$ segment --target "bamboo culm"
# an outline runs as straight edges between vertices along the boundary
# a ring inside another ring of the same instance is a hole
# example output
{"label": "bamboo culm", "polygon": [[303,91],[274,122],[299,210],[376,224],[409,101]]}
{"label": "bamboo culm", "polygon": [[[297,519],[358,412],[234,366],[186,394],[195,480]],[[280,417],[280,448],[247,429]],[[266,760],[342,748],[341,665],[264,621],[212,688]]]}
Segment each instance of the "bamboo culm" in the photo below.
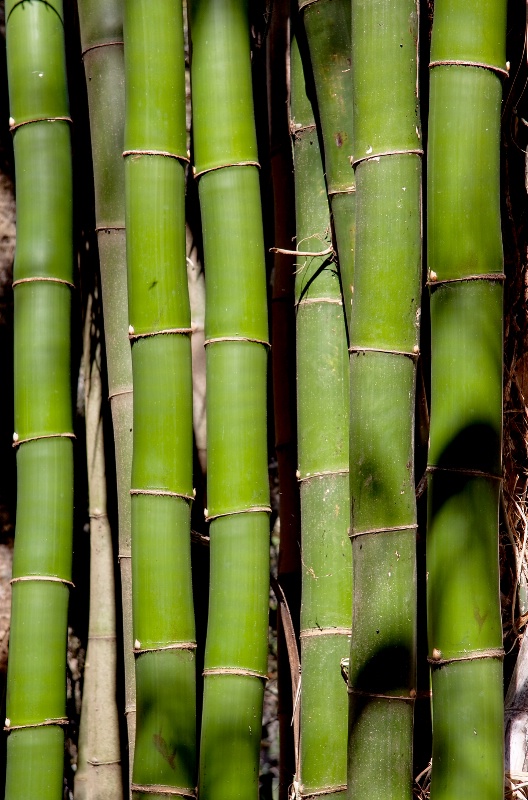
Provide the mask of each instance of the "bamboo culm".
{"label": "bamboo culm", "polygon": [[414,475],[414,425],[416,361],[418,357],[421,285],[421,146],[417,90],[418,9],[414,0],[355,0],[352,6],[352,72],[354,107],[353,163],[356,179],[356,243],[354,273],[354,301],[350,332],[350,395],[351,530],[354,579],[352,637],[349,676],[349,741],[348,796],[352,799],[365,796],[399,800],[412,797],[412,747],[413,707],[416,694],[416,509]]}
{"label": "bamboo culm", "polygon": [[130,480],[132,460],[132,369],[128,329],[125,223],[125,199],[123,151],[124,143],[125,103],[123,33],[123,0],[79,0],[78,7],[83,64],[86,80],[90,126],[95,202],[95,221],[105,329],[106,364],[114,438],[115,460],[118,500],[119,563],[123,620],[125,688],[125,708],[128,738],[129,778],[131,778],[135,733],[135,682],[132,627]]}
{"label": "bamboo culm", "polygon": [[350,326],[353,301],[353,273],[355,238],[355,211],[356,195],[355,176],[350,167],[353,139],[353,114],[351,58],[351,0],[299,0],[300,14],[313,74],[313,83],[318,113],[316,117],[323,144],[323,158],[327,188],[337,249],[342,291],[348,325]]}
{"label": "bamboo culm", "polygon": [[267,663],[269,568],[269,499],[266,426],[267,319],[265,265],[256,142],[251,82],[248,9],[246,0],[193,0],[190,5],[190,25],[192,48],[191,73],[195,175],[199,182],[207,292],[206,324],[208,491],[211,549],[210,603],[205,658],[205,682],[200,754],[199,789],[203,800],[238,800],[257,796],[262,705]]}
{"label": "bamboo culm", "polygon": [[339,664],[350,650],[352,595],[351,549],[348,537],[349,514],[348,399],[349,387],[346,327],[338,269],[332,256],[317,256],[330,242],[330,212],[313,109],[306,93],[303,67],[295,38],[291,56],[291,128],[293,137],[297,246],[304,251],[313,251],[316,255],[297,258],[296,281],[297,336],[297,393],[302,552],[301,659],[302,664],[299,780],[302,793],[308,795],[324,790],[334,797],[345,797],[347,778],[347,693]]}
{"label": "bamboo culm", "polygon": [[428,637],[433,693],[433,760],[431,794],[433,800],[472,796],[488,800],[504,797],[502,639],[498,553],[498,511],[501,473],[503,293],[503,261],[500,212],[500,115],[505,59],[506,1],[486,3],[439,0],[435,5],[431,55],[428,167],[428,258],[431,311],[431,420],[429,462],[427,555]]}
{"label": "bamboo culm", "polygon": [[15,335],[15,444],[17,448],[17,522],[13,569],[13,592],[7,696],[7,773],[5,797],[9,800],[59,800],[63,795],[66,649],[68,597],[71,579],[73,500],[73,443],[70,371],[70,325],[73,272],[71,143],[64,46],[63,6],[59,0],[42,3],[20,3],[6,2],[7,55],[11,121],[14,138],[17,196],[17,239],[14,273]]}
{"label": "bamboo culm", "polygon": [[186,262],[185,198],[186,129],[185,124],[185,83],[182,5],[178,3],[125,0],[126,125],[125,138],[126,218],[129,317],[134,389],[134,424],[132,486],[133,621],[136,670],[137,725],[133,770],[132,796],[138,800],[155,794],[176,793],[194,797],[196,782],[196,646],[190,558],[190,505],[193,499],[191,334]]}

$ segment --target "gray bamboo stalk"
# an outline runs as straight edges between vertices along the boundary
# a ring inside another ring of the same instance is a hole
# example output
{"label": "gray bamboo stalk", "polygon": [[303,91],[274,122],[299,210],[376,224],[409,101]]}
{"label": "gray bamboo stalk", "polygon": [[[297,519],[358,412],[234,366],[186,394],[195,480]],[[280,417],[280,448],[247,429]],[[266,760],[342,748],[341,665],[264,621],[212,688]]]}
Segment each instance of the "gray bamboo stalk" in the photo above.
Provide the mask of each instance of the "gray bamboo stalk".
{"label": "gray bamboo stalk", "polygon": [[107,495],[103,427],[102,417],[101,344],[92,336],[95,319],[92,313],[94,298],[91,294],[88,299],[84,335],[83,362],[90,529],[90,611],[88,641],[84,678],[83,701],[79,739],[78,767],[75,778],[75,800],[119,800],[123,797],[118,716],[116,698],[116,616],[112,534],[107,513]]}
{"label": "gray bamboo stalk", "polygon": [[119,556],[123,617],[125,679],[125,712],[127,720],[130,771],[133,760],[136,710],[132,625],[132,610],[130,481],[132,458],[132,369],[128,330],[127,281],[126,262],[123,146],[124,138],[124,112],[123,0],[79,0],[79,17],[90,114],[95,196],[96,230],[99,254],[103,302],[108,380],[115,444],[119,523]]}

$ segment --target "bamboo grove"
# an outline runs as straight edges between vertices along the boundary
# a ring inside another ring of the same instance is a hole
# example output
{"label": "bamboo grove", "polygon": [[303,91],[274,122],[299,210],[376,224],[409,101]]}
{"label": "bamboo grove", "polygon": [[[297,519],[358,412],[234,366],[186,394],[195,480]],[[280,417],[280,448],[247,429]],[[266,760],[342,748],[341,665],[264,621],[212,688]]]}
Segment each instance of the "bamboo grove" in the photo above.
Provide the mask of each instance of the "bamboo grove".
{"label": "bamboo grove", "polygon": [[[147,800],[150,796],[216,800],[413,799],[517,800],[528,796],[528,709],[522,674],[528,674],[528,648],[521,643],[528,618],[526,553],[528,449],[511,456],[528,427],[502,415],[525,413],[527,379],[514,372],[527,354],[524,151],[528,140],[523,83],[528,84],[521,3],[499,0],[6,0],[5,11],[9,113],[16,177],[17,239],[13,273],[14,419],[17,483],[11,619],[4,727],[6,800]],[[79,717],[65,682],[76,630],[85,650]]]}

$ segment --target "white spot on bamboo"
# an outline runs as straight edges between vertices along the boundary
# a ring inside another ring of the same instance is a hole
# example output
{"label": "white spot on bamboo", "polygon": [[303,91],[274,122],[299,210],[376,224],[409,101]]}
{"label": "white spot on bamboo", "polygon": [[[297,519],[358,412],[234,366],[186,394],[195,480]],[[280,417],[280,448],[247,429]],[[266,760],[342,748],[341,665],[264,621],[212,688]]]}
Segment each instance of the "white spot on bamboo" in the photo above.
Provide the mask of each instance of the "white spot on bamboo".
{"label": "white spot on bamboo", "polygon": [[14,432],[13,435],[13,442],[18,442],[19,438],[19,436],[17,432]]}
{"label": "white spot on bamboo", "polygon": [[369,155],[373,150],[372,146],[369,146],[366,150],[366,154]]}
{"label": "white spot on bamboo", "polygon": [[137,638],[134,643],[134,648],[137,650],[141,648],[141,644],[139,640]]}
{"label": "white spot on bamboo", "polygon": [[131,325],[129,325],[128,331],[129,335],[134,335],[135,331],[133,326]]}
{"label": "white spot on bamboo", "polygon": [[8,718],[6,718],[5,721],[5,727],[8,728],[9,728],[11,724],[11,720]]}
{"label": "white spot on bamboo", "polygon": [[208,509],[206,508],[204,508],[204,517],[207,518],[208,516]]}
{"label": "white spot on bamboo", "polygon": [[437,280],[437,276],[436,272],[435,272],[431,270],[430,273],[430,280],[433,281],[433,282]]}
{"label": "white spot on bamboo", "polygon": [[9,117],[9,127],[11,127],[15,125],[15,119],[13,117]]}

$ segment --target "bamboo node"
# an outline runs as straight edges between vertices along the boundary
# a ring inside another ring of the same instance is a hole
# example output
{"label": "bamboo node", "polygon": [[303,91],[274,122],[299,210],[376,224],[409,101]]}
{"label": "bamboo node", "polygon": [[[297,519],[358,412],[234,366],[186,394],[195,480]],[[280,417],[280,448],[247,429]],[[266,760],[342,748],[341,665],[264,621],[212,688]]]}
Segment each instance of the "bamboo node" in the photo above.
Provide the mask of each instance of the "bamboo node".
{"label": "bamboo node", "polygon": [[410,530],[418,530],[418,525],[413,523],[408,525],[369,529],[362,531],[351,531],[350,529],[348,534],[350,539],[353,539],[360,536],[373,534],[386,533],[398,532]]}
{"label": "bamboo node", "polygon": [[497,74],[498,75],[504,77],[509,77],[508,61],[505,66],[507,67],[503,68],[483,62],[471,61],[464,60],[452,59],[450,60],[437,60],[429,62],[429,68],[432,69],[439,66],[452,66],[473,67],[485,69]]}
{"label": "bamboo node", "polygon": [[271,344],[265,340],[255,338],[234,336],[226,336],[224,337],[217,337],[206,339],[204,342],[204,347],[215,343],[224,342],[248,342],[253,343],[260,344],[267,348],[267,349],[271,349]]}
{"label": "bamboo node", "polygon": [[391,355],[400,355],[416,360],[420,353],[419,348],[416,344],[413,348],[413,351],[406,351],[389,349],[370,347],[352,346],[347,349],[350,354],[356,354],[370,352],[384,353]]}
{"label": "bamboo node", "polygon": [[33,276],[31,277],[23,278],[16,280],[12,282],[12,287],[14,288],[18,285],[26,283],[41,282],[57,283],[58,284],[67,286],[75,290],[75,285],[71,282],[66,280],[54,277],[48,276]]}
{"label": "bamboo node", "polygon": [[271,513],[271,506],[254,506],[243,509],[226,512],[221,513],[209,516],[208,514],[208,510],[204,508],[204,513],[206,521],[210,522],[216,519],[223,517],[248,513]]}
{"label": "bamboo node", "polygon": [[472,477],[482,477],[484,478],[502,482],[502,476],[480,470],[472,469],[471,468],[428,465],[426,470],[426,474],[430,474],[436,472],[458,473],[462,475],[466,475]]}
{"label": "bamboo node", "polygon": [[434,667],[441,667],[454,662],[464,662],[485,659],[503,659],[505,654],[504,650],[501,646],[500,648],[492,648],[480,650],[470,651],[463,655],[446,658],[442,658],[441,652],[435,648],[432,652],[432,657],[428,657],[428,662]]}
{"label": "bamboo node", "polygon": [[48,122],[52,123],[56,121],[62,121],[67,123],[72,124],[72,119],[68,116],[59,116],[55,117],[39,117],[30,119],[17,123],[15,121],[11,116],[9,122],[9,128],[10,132],[14,133],[20,128],[27,125],[40,122]]}
{"label": "bamboo node", "polygon": [[192,168],[193,175],[196,180],[203,175],[210,172],[216,171],[227,168],[234,167],[254,166],[260,169],[261,165],[258,161],[253,161],[249,160],[247,161],[243,161],[223,164],[205,169],[197,172],[195,165]]}
{"label": "bamboo node", "polygon": [[327,194],[330,197],[338,195],[355,194],[356,192],[356,186],[354,185],[344,189],[328,190]]}
{"label": "bamboo node", "polygon": [[10,581],[10,585],[19,582],[33,582],[33,581],[61,583],[62,584],[74,588],[76,587],[73,582],[56,576],[34,575],[25,576],[13,577]]}
{"label": "bamboo node", "polygon": [[135,332],[133,326],[129,326],[129,339],[132,344],[139,339],[167,335],[190,335],[192,332],[192,328],[183,327],[181,328],[171,328],[137,334]]}
{"label": "bamboo node", "polygon": [[127,389],[123,390],[119,390],[109,394],[108,399],[110,401],[116,397],[122,395],[134,394],[133,393],[133,389]]}
{"label": "bamboo node", "polygon": [[69,724],[69,720],[64,717],[60,718],[56,718],[46,719],[41,722],[16,725],[11,725],[11,720],[8,718],[5,719],[5,724],[4,729],[8,734],[13,731],[18,730],[50,726],[55,726],[64,727]]}
{"label": "bamboo node", "polygon": [[475,281],[504,282],[506,278],[505,273],[492,273],[474,274],[453,278],[443,279],[439,280],[435,272],[431,270],[429,279],[425,284],[431,288],[445,284]]}
{"label": "bamboo node", "polygon": [[303,639],[321,636],[351,636],[351,628],[341,627],[327,627],[325,628],[311,628],[305,629],[300,632],[299,637],[301,640]]}
{"label": "bamboo node", "polygon": [[409,703],[413,703],[416,698],[416,689],[409,689],[409,694],[403,695],[393,695],[381,693],[377,693],[363,690],[350,686],[347,687],[348,694],[377,699],[383,699],[400,701]]}
{"label": "bamboo node", "polygon": [[231,675],[247,677],[254,677],[265,681],[269,681],[269,675],[248,669],[233,667],[219,667],[217,668],[207,668],[203,670],[202,674],[204,677],[210,675]]}
{"label": "bamboo node", "polygon": [[114,40],[116,41],[111,41],[98,43],[90,46],[82,50],[81,56],[81,60],[83,60],[85,55],[89,52],[93,50],[111,46],[123,46],[124,44],[123,40]]}
{"label": "bamboo node", "polygon": [[142,648],[140,643],[136,638],[134,645],[133,652],[136,657],[146,653],[151,653],[174,650],[187,650],[192,651],[197,648],[196,642],[189,641],[185,642],[175,642],[170,644],[153,647]]}
{"label": "bamboo node", "polygon": [[131,156],[156,156],[174,159],[185,164],[189,163],[189,157],[167,151],[156,150],[130,149],[124,151],[121,155],[125,158]]}
{"label": "bamboo node", "polygon": [[177,787],[158,785],[143,785],[132,783],[131,786],[131,791],[135,792],[158,795],[165,796],[177,796],[191,798],[196,798],[197,790],[195,789],[189,789]]}
{"label": "bamboo node", "polygon": [[352,168],[355,169],[361,163],[365,161],[374,160],[378,161],[381,157],[405,155],[416,155],[420,157],[424,155],[423,149],[417,148],[404,149],[384,151],[375,153],[372,152],[372,148],[369,148],[370,152],[368,150],[366,155],[356,159],[352,157],[350,158]]}
{"label": "bamboo node", "polygon": [[[303,793],[303,786],[299,787],[299,792],[298,797],[304,800],[308,800],[311,798],[326,796],[347,791],[347,784],[338,785],[329,787],[307,793]],[[318,0],[312,0],[312,2],[316,2]]]}
{"label": "bamboo node", "polygon": [[317,478],[323,478],[329,476],[345,475],[349,474],[349,468],[343,468],[343,469],[323,471],[312,473],[307,473],[303,478],[298,470],[296,474],[299,483],[303,483]]}
{"label": "bamboo node", "polygon": [[194,500],[195,495],[194,490],[192,495],[165,490],[149,489],[138,489],[130,488],[130,496],[138,495],[155,496],[162,497],[181,498],[191,502]]}
{"label": "bamboo node", "polygon": [[45,434],[20,439],[16,433],[17,438],[15,440],[15,433],[13,436],[13,442],[12,447],[16,448],[23,444],[34,441],[46,439],[59,438],[68,438],[73,440],[77,439],[76,438],[75,434],[66,432],[61,433]]}

